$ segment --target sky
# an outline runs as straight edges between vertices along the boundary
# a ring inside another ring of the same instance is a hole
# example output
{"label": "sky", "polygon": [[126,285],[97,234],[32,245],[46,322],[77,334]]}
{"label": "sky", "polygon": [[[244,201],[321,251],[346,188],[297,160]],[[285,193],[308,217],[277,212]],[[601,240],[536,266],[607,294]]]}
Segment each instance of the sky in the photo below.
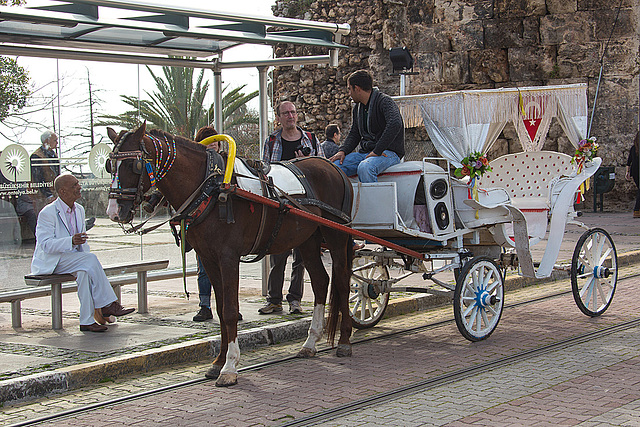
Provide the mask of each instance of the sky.
{"label": "sky", "polygon": [[[120,101],[120,94],[136,96],[140,93],[141,98],[146,98],[144,90],[153,90],[154,85],[152,79],[144,66],[98,62],[20,57],[17,63],[27,70],[34,86],[39,87],[56,80],[59,74],[66,83],[68,93],[79,91],[87,92],[86,85],[87,69],[90,76],[92,87],[98,89],[105,113],[118,114],[126,110],[127,106]],[[272,16],[271,7],[276,0],[239,0],[235,1],[205,0],[189,0],[189,6],[193,8],[214,10],[219,12],[242,13],[249,11],[251,16]],[[54,113],[47,111],[34,116],[35,121],[42,124],[41,129],[19,130],[10,141],[0,135],[0,150],[12,143],[22,144],[30,154],[40,145],[40,136],[43,131],[52,127]],[[247,83],[246,93],[258,89],[258,73],[256,68],[222,70],[223,86],[229,84],[232,88]],[[224,61],[245,61],[249,59],[266,59],[272,57],[272,49],[268,46],[242,46],[225,51]],[[62,108],[59,120],[62,128],[73,125],[73,120],[81,113]],[[57,91],[55,85],[49,85],[42,93],[53,96]],[[154,0],[155,4],[176,6],[176,1]],[[106,142],[110,142],[106,136],[106,130],[97,128],[97,139],[104,137]],[[61,140],[61,149],[75,145],[79,141],[69,141]],[[205,72],[205,77],[212,83],[212,72]],[[210,87],[207,102],[212,102],[213,94]],[[161,67],[151,67],[158,76]],[[27,0],[29,5],[36,5],[37,0]],[[69,95],[70,100],[74,95]]]}

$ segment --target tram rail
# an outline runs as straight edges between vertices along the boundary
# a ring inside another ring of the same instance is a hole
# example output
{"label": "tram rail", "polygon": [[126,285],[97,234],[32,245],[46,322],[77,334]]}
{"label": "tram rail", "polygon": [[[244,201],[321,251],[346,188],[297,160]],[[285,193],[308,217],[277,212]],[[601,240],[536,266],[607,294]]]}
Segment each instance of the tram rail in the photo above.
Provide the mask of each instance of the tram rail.
{"label": "tram rail", "polygon": [[[411,383],[404,386],[345,404],[287,422],[284,426],[296,426],[311,425],[333,419],[339,416],[357,411],[379,403],[387,402],[408,395],[473,376],[485,371],[576,345],[640,325],[640,317],[619,324],[575,336],[553,343],[530,349],[444,374],[439,376]],[[60,420],[94,410],[127,402],[211,381],[205,378],[197,378],[100,402],[86,405],[9,425],[13,427],[37,425],[51,421]],[[443,326],[454,322],[453,316],[445,319],[422,325],[389,332],[352,341],[355,346],[370,342],[393,339],[394,337],[411,334]],[[239,368],[240,372],[250,372],[296,360],[296,355],[292,355]],[[557,292],[504,305],[507,307],[519,307],[560,297],[571,293],[570,289],[565,291]],[[619,283],[640,277],[640,273],[619,277]],[[334,351],[329,347],[317,349],[319,354]]]}

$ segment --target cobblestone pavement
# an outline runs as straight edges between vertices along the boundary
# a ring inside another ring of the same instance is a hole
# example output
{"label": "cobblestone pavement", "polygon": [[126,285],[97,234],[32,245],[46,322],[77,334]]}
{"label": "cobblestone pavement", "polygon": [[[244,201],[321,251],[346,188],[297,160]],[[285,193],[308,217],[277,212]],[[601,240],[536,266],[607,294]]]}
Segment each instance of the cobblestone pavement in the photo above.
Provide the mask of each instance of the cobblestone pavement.
{"label": "cobblestone pavement", "polygon": [[[632,278],[619,283],[612,305],[602,318],[587,318],[578,311],[570,293],[545,300],[505,309],[502,319],[493,335],[486,341],[471,343],[462,338],[452,322],[407,334],[356,344],[352,358],[336,358],[333,352],[322,353],[310,360],[294,360],[241,373],[238,386],[221,389],[206,381],[47,423],[51,425],[153,425],[161,422],[170,425],[279,425],[332,408],[470,367],[638,318],[636,297],[640,278]],[[640,425],[640,328],[636,327],[554,351],[411,394],[326,421],[322,425],[605,425]],[[125,378],[30,402],[7,405],[0,410],[0,422],[10,424],[80,406],[202,377],[206,363],[171,368],[153,375]],[[446,307],[383,320],[375,329],[355,332],[353,339],[369,338],[453,317],[450,307]],[[297,342],[245,352],[241,358],[244,366],[292,355],[301,345]],[[529,287],[507,294],[507,304],[569,290],[570,282],[566,281]],[[637,273],[637,266],[620,270],[621,277]]]}

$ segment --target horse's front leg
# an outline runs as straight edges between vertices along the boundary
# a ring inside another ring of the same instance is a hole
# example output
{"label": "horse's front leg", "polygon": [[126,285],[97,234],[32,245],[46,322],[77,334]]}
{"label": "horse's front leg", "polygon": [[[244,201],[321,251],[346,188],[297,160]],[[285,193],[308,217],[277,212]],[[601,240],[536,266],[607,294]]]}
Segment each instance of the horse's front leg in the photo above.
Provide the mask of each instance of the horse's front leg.
{"label": "horse's front leg", "polygon": [[239,286],[239,258],[227,258],[221,260],[220,267],[223,291],[222,300],[222,308],[218,311],[222,313],[223,322],[220,326],[225,329],[228,342],[228,347],[226,353],[226,360],[215,383],[216,386],[229,386],[237,384],[238,373],[237,368],[240,358],[240,350],[237,335],[237,325],[239,314],[238,290]]}

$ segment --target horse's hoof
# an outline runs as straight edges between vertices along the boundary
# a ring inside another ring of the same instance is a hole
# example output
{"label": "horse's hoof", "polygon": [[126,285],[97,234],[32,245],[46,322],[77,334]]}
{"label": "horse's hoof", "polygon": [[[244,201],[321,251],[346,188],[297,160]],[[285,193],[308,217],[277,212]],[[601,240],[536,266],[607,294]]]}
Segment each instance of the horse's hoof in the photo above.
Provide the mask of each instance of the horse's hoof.
{"label": "horse's hoof", "polygon": [[220,376],[221,366],[216,365],[212,365],[207,371],[204,376],[209,379],[216,379]]}
{"label": "horse's hoof", "polygon": [[225,374],[221,374],[218,378],[215,383],[215,386],[220,387],[226,387],[234,385],[238,384],[237,383],[237,374],[227,373]]}
{"label": "horse's hoof", "polygon": [[317,350],[309,348],[303,347],[302,347],[295,357],[300,358],[311,358],[315,356]]}
{"label": "horse's hoof", "polygon": [[352,345],[350,344],[339,344],[337,348],[336,355],[338,357],[351,357],[352,355]]}

